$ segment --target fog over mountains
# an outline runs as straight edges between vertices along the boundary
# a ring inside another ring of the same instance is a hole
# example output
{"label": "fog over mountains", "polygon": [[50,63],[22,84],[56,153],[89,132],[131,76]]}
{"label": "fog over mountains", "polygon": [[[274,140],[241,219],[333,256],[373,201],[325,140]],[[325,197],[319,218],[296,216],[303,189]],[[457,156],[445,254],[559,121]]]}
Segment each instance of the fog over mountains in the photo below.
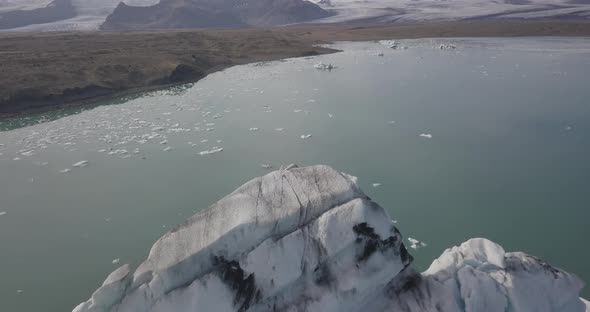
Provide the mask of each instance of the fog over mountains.
{"label": "fog over mountains", "polygon": [[250,27],[281,25],[306,22],[325,23],[358,21],[373,22],[406,22],[430,20],[493,19],[538,19],[545,18],[586,20],[590,19],[590,0],[361,0],[169,0],[64,0],[0,0],[0,30],[33,31],[96,30],[123,30],[189,28]]}

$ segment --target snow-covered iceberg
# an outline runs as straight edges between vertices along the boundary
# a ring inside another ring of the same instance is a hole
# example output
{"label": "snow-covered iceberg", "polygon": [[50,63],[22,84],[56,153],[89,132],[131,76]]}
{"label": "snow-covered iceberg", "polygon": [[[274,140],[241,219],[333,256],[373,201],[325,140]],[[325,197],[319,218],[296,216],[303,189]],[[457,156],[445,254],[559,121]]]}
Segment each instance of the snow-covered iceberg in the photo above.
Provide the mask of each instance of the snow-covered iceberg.
{"label": "snow-covered iceberg", "polygon": [[239,311],[548,311],[587,311],[586,303],[577,296],[584,284],[577,277],[553,267],[538,259],[521,253],[505,253],[501,247],[485,239],[474,239],[446,251],[422,274],[415,272],[411,265],[413,259],[404,246],[401,235],[384,209],[364,194],[357,185],[356,178],[325,166],[304,167],[289,166],[250,181],[209,208],[196,214],[182,225],[167,233],[154,244],[147,258],[134,273],[127,264],[114,271],[88,301],[76,307],[74,312]]}

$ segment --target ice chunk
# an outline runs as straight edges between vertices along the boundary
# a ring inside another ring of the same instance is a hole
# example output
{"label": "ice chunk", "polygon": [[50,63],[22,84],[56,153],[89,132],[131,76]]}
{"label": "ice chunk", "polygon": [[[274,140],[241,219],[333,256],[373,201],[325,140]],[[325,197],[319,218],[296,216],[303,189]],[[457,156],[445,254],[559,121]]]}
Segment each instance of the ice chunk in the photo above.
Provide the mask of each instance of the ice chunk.
{"label": "ice chunk", "polygon": [[118,258],[113,260],[112,259],[112,264],[118,264],[120,261],[120,259]]}
{"label": "ice chunk", "polygon": [[3,216],[7,214],[7,212],[0,212],[0,216]]}
{"label": "ice chunk", "polygon": [[248,131],[258,131],[259,129],[260,128],[252,127],[248,129],[250,130]]}
{"label": "ice chunk", "polygon": [[432,134],[429,134],[423,133],[418,136],[429,139],[432,139],[433,135],[432,137]]}
{"label": "ice chunk", "polygon": [[261,167],[267,169],[271,169],[272,167],[272,165],[268,164],[262,164]]}
{"label": "ice chunk", "polygon": [[332,64],[324,64],[324,63],[320,61],[318,64],[314,65],[314,69],[315,68],[319,70],[331,70],[335,68]]}
{"label": "ice chunk", "polygon": [[88,165],[89,161],[87,160],[84,160],[80,161],[72,165],[74,167],[86,167]]}
{"label": "ice chunk", "polygon": [[455,45],[448,43],[443,43],[438,46],[438,49],[443,50],[453,50],[457,48]]}
{"label": "ice chunk", "polygon": [[306,135],[301,135],[300,138],[303,139],[307,139],[313,136],[311,135],[313,134],[304,134]]}
{"label": "ice chunk", "polygon": [[381,183],[374,183],[371,185],[375,188],[376,188],[382,185]]}
{"label": "ice chunk", "polygon": [[199,152],[199,155],[207,155],[217,153],[223,151],[223,148],[219,147],[213,147],[212,149]]}
{"label": "ice chunk", "polygon": [[162,150],[164,151],[170,151],[174,149],[171,147],[167,147]]}
{"label": "ice chunk", "polygon": [[60,171],[62,173],[66,173],[71,171],[71,169],[69,168],[67,168]]}

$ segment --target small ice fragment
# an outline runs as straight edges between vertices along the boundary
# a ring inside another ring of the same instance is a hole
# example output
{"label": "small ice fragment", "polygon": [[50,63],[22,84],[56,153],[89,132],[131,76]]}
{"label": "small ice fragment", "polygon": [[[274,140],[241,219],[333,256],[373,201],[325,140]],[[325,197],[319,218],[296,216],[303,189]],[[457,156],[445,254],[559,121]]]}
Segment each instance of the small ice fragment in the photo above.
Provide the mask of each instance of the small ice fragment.
{"label": "small ice fragment", "polygon": [[101,149],[96,152],[102,153],[106,152],[106,149]]}
{"label": "small ice fragment", "polygon": [[174,149],[171,147],[167,147],[162,150],[164,151],[170,151]]}
{"label": "small ice fragment", "polygon": [[307,135],[301,135],[300,138],[303,139],[307,139],[311,137],[313,135],[309,134],[305,134]]}
{"label": "small ice fragment", "polygon": [[18,291],[17,289],[17,294],[21,294],[25,291],[19,289]]}
{"label": "small ice fragment", "polygon": [[72,165],[74,167],[86,167],[88,164],[88,160],[83,160],[81,161],[80,161]]}
{"label": "small ice fragment", "polygon": [[0,212],[0,216],[3,216],[7,214],[7,212]]}
{"label": "small ice fragment", "polygon": [[329,118],[333,118],[333,115],[330,113],[328,114]]}
{"label": "small ice fragment", "polygon": [[393,124],[396,122],[394,121],[388,121],[389,124]]}
{"label": "small ice fragment", "polygon": [[426,247],[428,245],[426,243],[422,242],[420,242],[420,243],[422,247]]}
{"label": "small ice fragment", "polygon": [[379,187],[380,185],[381,187],[381,183],[374,183],[371,185],[375,188]]}
{"label": "small ice fragment", "polygon": [[284,128],[277,128],[274,130],[279,131],[284,131]]}
{"label": "small ice fragment", "polygon": [[223,148],[219,147],[213,147],[211,150],[207,150],[199,152],[199,155],[205,155],[217,153],[223,151]]}
{"label": "small ice fragment", "polygon": [[207,143],[208,141],[208,139],[204,139],[199,142],[203,143]]}
{"label": "small ice fragment", "polygon": [[572,130],[572,127],[571,126],[567,126],[566,129],[568,131]]}
{"label": "small ice fragment", "polygon": [[300,109],[295,109],[294,112],[297,113],[302,112],[302,110]]}
{"label": "small ice fragment", "polygon": [[318,64],[314,65],[314,69],[315,68],[319,70],[331,70],[335,68],[332,64],[324,64],[324,63],[320,61]]}
{"label": "small ice fragment", "polygon": [[272,167],[272,165],[268,164],[262,164],[261,167],[267,169],[271,169]]}
{"label": "small ice fragment", "polygon": [[14,157],[13,160],[17,161],[21,159],[22,158],[16,157]]}
{"label": "small ice fragment", "polygon": [[112,259],[112,264],[118,264],[120,261],[120,259],[118,258],[113,260]]}
{"label": "small ice fragment", "polygon": [[253,127],[248,129],[250,130],[248,131],[258,131],[259,129],[260,128]]}
{"label": "small ice fragment", "polygon": [[59,171],[62,173],[66,173],[71,171],[71,169],[70,168],[66,168],[66,169]]}
{"label": "small ice fragment", "polygon": [[384,56],[384,53],[378,53],[377,56]]}
{"label": "small ice fragment", "polygon": [[427,134],[423,133],[418,136],[429,139],[432,139],[433,135],[432,137],[432,134]]}
{"label": "small ice fragment", "polygon": [[395,224],[399,222],[396,220],[392,220],[393,221],[391,222]]}
{"label": "small ice fragment", "polygon": [[438,48],[441,50],[451,50],[456,49],[456,46],[452,44],[446,43],[448,44],[441,44]]}
{"label": "small ice fragment", "polygon": [[161,140],[160,144],[164,145],[168,143],[168,141],[166,140],[162,141]]}

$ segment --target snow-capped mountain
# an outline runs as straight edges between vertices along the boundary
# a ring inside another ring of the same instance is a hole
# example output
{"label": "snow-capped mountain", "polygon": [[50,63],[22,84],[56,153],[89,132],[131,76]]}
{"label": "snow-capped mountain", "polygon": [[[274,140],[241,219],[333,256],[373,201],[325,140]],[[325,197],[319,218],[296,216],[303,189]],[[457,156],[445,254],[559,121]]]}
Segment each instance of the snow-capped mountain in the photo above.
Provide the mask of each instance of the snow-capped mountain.
{"label": "snow-capped mountain", "polygon": [[290,166],[248,182],[209,208],[194,215],[186,223],[167,233],[154,244],[146,260],[133,272],[128,264],[112,272],[90,299],[75,308],[74,312],[113,312],[276,311],[325,312],[348,311],[371,312],[394,311],[423,312],[429,311],[450,312],[589,312],[590,304],[577,296],[584,284],[579,278],[523,253],[507,253],[498,245],[486,239],[471,239],[460,246],[448,249],[421,275],[412,268],[413,259],[404,246],[401,234],[393,224],[386,211],[364,194],[357,185],[356,178],[325,166],[300,168]]}
{"label": "snow-capped mountain", "polygon": [[[105,20],[121,2],[135,6],[148,6],[156,4],[160,0],[0,0],[0,29],[7,29],[21,31],[57,31],[80,30],[98,30],[99,27]],[[11,15],[17,15],[19,22],[16,27],[2,27],[2,20]],[[69,7],[71,7],[71,15],[59,14],[66,10],[70,11]],[[60,5],[59,12],[54,12],[54,8],[56,4]]]}
{"label": "snow-capped mountain", "polygon": [[[238,2],[247,5],[243,14],[247,15],[264,7],[269,11],[264,13],[264,17],[257,17],[258,23],[265,25],[272,25],[261,21],[271,21],[287,23],[312,22],[326,23],[360,21],[371,22],[409,22],[439,20],[484,19],[539,19],[543,18],[562,19],[590,19],[590,0],[306,0],[316,4],[332,14],[317,14],[317,9],[312,10],[315,14],[307,14],[309,18],[295,18],[285,17],[285,11],[294,14],[302,14],[293,9],[292,1],[265,1],[259,6],[252,6],[256,1],[243,1]],[[113,12],[121,2],[128,6],[122,8],[127,12],[144,14],[141,8],[133,9],[137,7],[151,7],[156,17],[162,15],[164,20],[154,20],[151,16],[146,26],[140,23],[132,27],[120,26],[124,28],[158,27],[175,28],[173,23],[164,19],[174,16],[165,10],[168,6],[157,6],[160,0],[0,0],[0,22],[0,29],[37,31],[78,30],[97,30]],[[238,27],[257,26],[256,23],[244,23],[240,20],[224,26]],[[214,5],[211,20],[216,20],[218,15],[227,16],[227,12],[219,12],[219,7]],[[195,19],[207,18],[207,10],[197,10]],[[191,2],[199,3],[203,1],[184,1],[188,8],[194,7]],[[228,1],[217,0],[208,2],[222,4]],[[231,14],[235,15],[240,6],[233,6],[234,10]],[[180,28],[190,26],[190,23],[181,23]],[[8,24],[6,20],[17,20]],[[273,6],[273,10],[268,9]]]}

